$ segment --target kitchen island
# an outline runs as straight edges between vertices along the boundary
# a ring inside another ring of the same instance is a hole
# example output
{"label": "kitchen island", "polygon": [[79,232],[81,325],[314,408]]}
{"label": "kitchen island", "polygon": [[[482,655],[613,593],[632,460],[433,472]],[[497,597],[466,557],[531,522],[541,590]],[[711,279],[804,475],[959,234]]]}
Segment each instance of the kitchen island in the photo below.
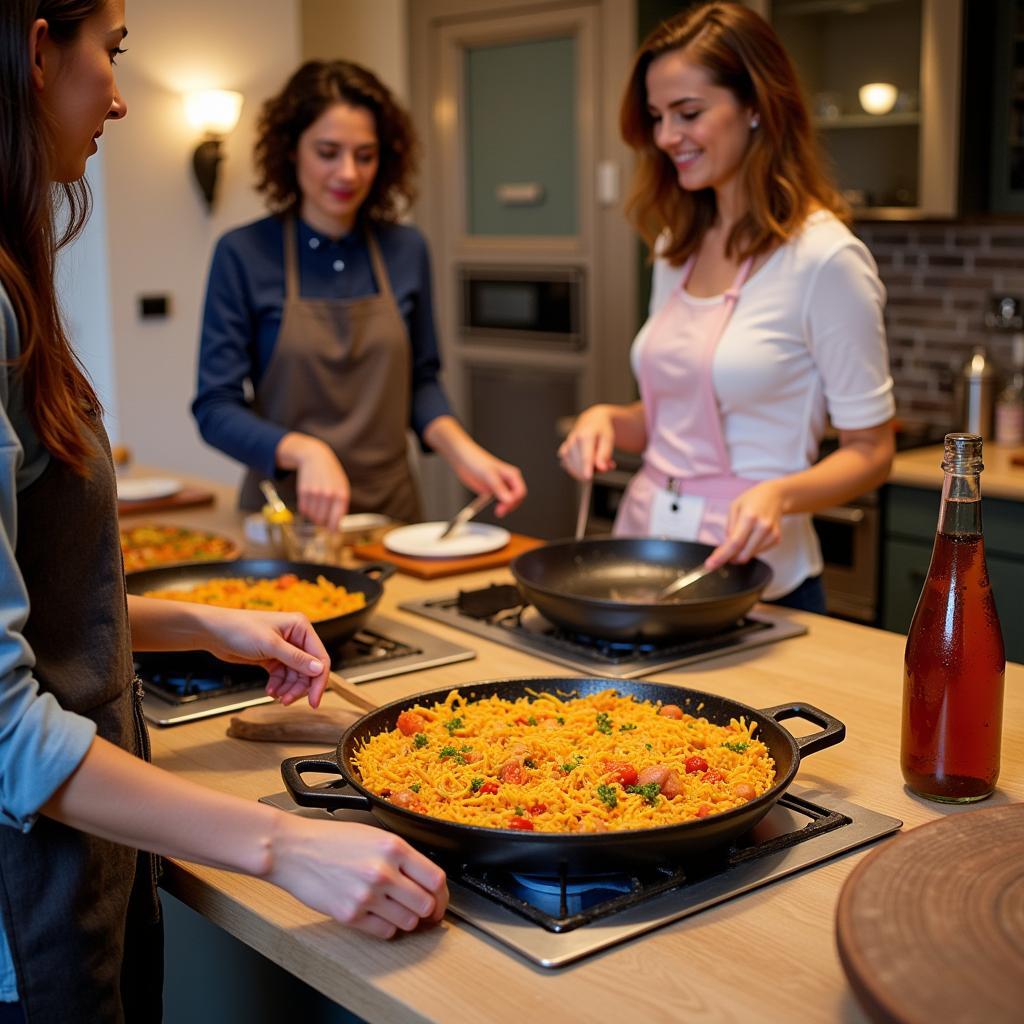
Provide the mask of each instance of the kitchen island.
{"label": "kitchen island", "polygon": [[[833,935],[836,901],[843,881],[865,853],[856,851],[560,970],[537,968],[451,916],[439,928],[384,943],[364,938],[318,915],[266,882],[180,862],[168,863],[164,887],[196,911],[342,1005],[370,1021],[676,1020],[739,1021],[763,1020],[864,1021],[840,968]],[[894,634],[803,613],[789,613],[808,626],[808,635],[656,676],[658,680],[718,693],[757,707],[804,699],[847,722],[846,741],[807,759],[793,789],[810,798],[836,796],[902,819],[907,827],[970,810],[929,803],[907,794],[900,777],[898,757],[903,638]],[[506,570],[428,582],[397,575],[387,582],[379,612],[477,649],[476,660],[365,684],[359,694],[378,704],[429,689],[513,676],[570,675],[552,664],[406,613],[396,606],[403,601],[509,579]],[[155,763],[195,781],[251,799],[283,789],[278,768],[283,757],[317,750],[309,745],[254,743],[226,738],[224,716],[152,732]],[[998,792],[982,806],[1020,801],[1024,795],[1024,665],[1008,666],[1001,779]],[[176,515],[199,526],[226,526],[223,508]]]}

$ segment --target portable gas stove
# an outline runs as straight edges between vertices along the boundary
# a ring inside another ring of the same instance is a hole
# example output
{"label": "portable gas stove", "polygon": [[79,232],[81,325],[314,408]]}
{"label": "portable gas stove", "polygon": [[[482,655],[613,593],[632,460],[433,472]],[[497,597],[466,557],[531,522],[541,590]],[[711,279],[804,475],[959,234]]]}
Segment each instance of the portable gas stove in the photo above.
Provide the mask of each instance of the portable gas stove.
{"label": "portable gas stove", "polygon": [[399,605],[403,609],[487,639],[543,658],[589,675],[625,679],[634,678],[749,649],[806,633],[807,629],[765,605],[723,631],[714,634],[660,643],[628,643],[601,639],[563,630],[547,620],[531,605],[525,604],[516,587],[508,584],[492,585],[486,588],[425,600],[410,601]]}
{"label": "portable gas stove", "polygon": [[[199,651],[136,655],[135,670],[144,687],[143,711],[148,721],[160,725],[170,725],[228,712],[273,700],[265,693],[266,673],[256,666],[228,665]],[[475,651],[450,642],[377,614],[368,625],[332,653],[332,667],[350,683],[361,683],[475,658]]]}
{"label": "portable gas stove", "polygon": [[[533,963],[546,968],[561,967],[764,886],[898,831],[901,821],[827,794],[810,801],[793,786],[752,831],[725,849],[685,865],[670,864],[642,871],[578,878],[562,874],[549,877],[522,875],[506,869],[475,868],[471,865],[448,866],[449,912]],[[307,816],[379,824],[369,813],[301,808],[284,792],[261,798],[261,802]],[[344,785],[337,781],[324,788]]]}

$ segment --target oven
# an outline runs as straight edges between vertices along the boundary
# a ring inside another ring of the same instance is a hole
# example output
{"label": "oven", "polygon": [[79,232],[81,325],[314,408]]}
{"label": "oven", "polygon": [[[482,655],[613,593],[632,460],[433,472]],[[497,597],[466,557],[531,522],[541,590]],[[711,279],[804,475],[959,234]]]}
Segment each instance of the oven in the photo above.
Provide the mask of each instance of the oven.
{"label": "oven", "polygon": [[880,518],[879,493],[876,489],[846,504],[828,508],[815,513],[812,520],[820,542],[824,567],[823,575],[828,613],[874,625],[878,614],[879,592]]}

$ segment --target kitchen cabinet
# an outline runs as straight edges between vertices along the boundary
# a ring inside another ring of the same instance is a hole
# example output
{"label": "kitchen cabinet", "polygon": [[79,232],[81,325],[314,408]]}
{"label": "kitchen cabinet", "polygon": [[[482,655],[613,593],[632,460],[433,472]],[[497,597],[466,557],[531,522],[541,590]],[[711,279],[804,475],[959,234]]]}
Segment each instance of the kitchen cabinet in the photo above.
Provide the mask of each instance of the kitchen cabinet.
{"label": "kitchen cabinet", "polygon": [[[845,0],[762,0],[750,4],[771,20],[800,75],[822,143],[841,188],[858,217],[892,219],[953,216],[957,212],[961,51],[963,13],[961,0],[862,0],[854,5]],[[864,90],[873,85],[874,98]]]}
{"label": "kitchen cabinet", "polygon": [[[937,490],[890,486],[885,489],[885,525],[884,529],[882,626],[900,633],[907,633],[928,569],[936,526],[940,496]],[[987,565],[1001,621],[1007,660],[1024,662],[1024,632],[1015,626],[1024,603],[1024,536],[1019,526],[1024,519],[1024,503],[994,498],[984,498],[983,514]]]}

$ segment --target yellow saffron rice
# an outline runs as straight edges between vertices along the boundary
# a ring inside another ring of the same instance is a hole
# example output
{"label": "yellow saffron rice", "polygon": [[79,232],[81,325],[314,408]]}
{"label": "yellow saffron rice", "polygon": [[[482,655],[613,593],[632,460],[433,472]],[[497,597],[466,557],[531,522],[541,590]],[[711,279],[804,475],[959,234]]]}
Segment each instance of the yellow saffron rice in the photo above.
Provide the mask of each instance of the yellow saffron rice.
{"label": "yellow saffron rice", "polygon": [[[775,765],[763,742],[754,736],[758,723],[739,718],[722,727],[677,708],[621,696],[610,690],[586,697],[537,693],[513,701],[495,697],[465,701],[455,689],[443,703],[412,708],[400,715],[395,729],[370,737],[352,756],[366,789],[405,808],[451,821],[485,827],[562,833],[567,832],[642,829],[679,823],[742,806],[775,785]],[[637,784],[666,769],[676,774],[664,789],[659,781]],[[667,717],[663,710],[682,717]]]}
{"label": "yellow saffron rice", "polygon": [[365,607],[365,595],[360,592],[349,592],[318,575],[316,583],[300,579],[291,573],[273,579],[235,578],[216,578],[186,589],[164,589],[147,591],[145,596],[220,606],[229,608],[301,612],[314,622],[331,618]]}

